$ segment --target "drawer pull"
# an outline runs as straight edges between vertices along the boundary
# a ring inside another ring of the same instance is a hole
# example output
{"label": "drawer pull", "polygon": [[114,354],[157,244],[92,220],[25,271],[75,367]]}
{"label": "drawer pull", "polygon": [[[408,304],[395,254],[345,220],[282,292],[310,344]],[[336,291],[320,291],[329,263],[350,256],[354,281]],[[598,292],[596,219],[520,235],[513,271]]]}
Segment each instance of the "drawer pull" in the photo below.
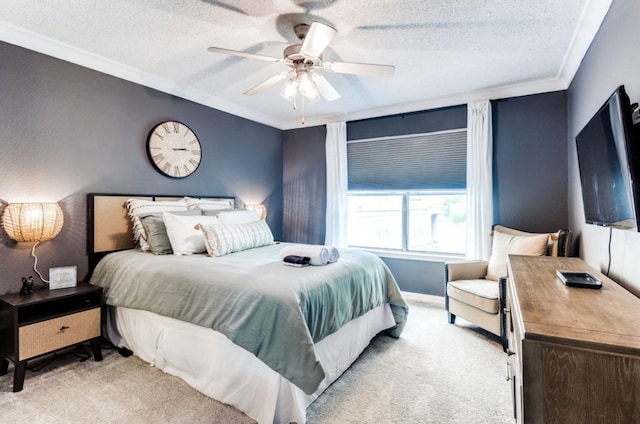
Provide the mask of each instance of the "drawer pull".
{"label": "drawer pull", "polygon": [[69,326],[63,325],[60,329],[59,331],[62,332],[70,328]]}

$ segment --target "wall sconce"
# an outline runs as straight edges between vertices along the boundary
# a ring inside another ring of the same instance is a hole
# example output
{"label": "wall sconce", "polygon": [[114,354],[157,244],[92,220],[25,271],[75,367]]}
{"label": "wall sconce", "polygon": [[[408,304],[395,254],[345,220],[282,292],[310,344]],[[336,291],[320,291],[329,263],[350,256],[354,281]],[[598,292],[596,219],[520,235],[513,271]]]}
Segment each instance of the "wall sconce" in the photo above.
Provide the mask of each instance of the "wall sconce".
{"label": "wall sconce", "polygon": [[246,204],[245,207],[248,210],[252,210],[257,212],[262,220],[266,219],[267,213],[267,212],[266,208],[264,204]]}
{"label": "wall sconce", "polygon": [[37,269],[37,257],[35,254],[35,249],[39,242],[54,239],[59,233],[63,225],[64,217],[61,209],[57,203],[11,203],[5,209],[2,218],[2,224],[5,231],[10,238],[18,242],[35,242],[31,254],[34,259],[34,270],[45,284],[50,282],[45,280]]}

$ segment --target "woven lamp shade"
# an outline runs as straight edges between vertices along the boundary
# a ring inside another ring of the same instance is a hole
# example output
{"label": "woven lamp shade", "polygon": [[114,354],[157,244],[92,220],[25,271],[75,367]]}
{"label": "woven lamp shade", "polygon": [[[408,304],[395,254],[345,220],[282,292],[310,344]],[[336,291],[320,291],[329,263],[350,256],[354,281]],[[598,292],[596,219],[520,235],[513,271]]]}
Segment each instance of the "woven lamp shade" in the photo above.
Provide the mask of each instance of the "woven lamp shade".
{"label": "woven lamp shade", "polygon": [[61,230],[64,220],[63,214],[61,209],[57,203],[11,203],[5,209],[2,218],[2,224],[5,231],[10,238],[18,242],[36,242],[50,240],[57,236]]}

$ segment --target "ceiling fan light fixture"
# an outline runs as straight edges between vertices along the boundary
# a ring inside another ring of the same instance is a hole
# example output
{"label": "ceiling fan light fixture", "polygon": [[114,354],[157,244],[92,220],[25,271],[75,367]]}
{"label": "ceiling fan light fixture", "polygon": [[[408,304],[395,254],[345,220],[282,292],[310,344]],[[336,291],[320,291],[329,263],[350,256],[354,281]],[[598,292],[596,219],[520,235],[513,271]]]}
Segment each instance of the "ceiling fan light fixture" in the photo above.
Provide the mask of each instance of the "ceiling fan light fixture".
{"label": "ceiling fan light fixture", "polygon": [[310,100],[315,100],[318,96],[318,90],[315,82],[311,73],[309,72],[302,72],[298,74],[298,89],[303,96]]}
{"label": "ceiling fan light fixture", "polygon": [[293,77],[287,80],[283,87],[281,94],[287,101],[293,101],[298,90],[298,81],[297,76],[293,76]]}
{"label": "ceiling fan light fixture", "polygon": [[297,72],[296,75],[288,80],[283,87],[281,94],[286,100],[293,101],[297,93],[299,93],[307,99],[310,100],[314,100],[318,98],[319,92],[313,76],[310,72],[305,70]]}

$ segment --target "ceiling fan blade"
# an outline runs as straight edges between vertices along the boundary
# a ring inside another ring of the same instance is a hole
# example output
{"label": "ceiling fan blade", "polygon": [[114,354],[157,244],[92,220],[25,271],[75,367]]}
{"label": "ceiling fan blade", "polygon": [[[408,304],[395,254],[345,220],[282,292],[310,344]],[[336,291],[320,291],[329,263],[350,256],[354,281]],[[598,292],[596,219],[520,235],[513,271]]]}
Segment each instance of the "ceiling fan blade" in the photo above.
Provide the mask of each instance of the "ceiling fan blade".
{"label": "ceiling fan blade", "polygon": [[290,71],[283,71],[262,82],[250,89],[243,93],[245,95],[249,95],[249,96],[257,94],[262,91],[272,86],[285,79],[289,75]]}
{"label": "ceiling fan blade", "polygon": [[310,27],[303,41],[300,52],[306,56],[315,57],[319,57],[327,46],[333,39],[337,32],[335,29],[319,22],[313,22]]}
{"label": "ceiling fan blade", "polygon": [[315,83],[319,93],[326,101],[331,101],[339,99],[341,96],[335,89],[322,75],[314,74],[313,79]]}
{"label": "ceiling fan blade", "polygon": [[284,59],[250,53],[222,48],[216,47],[209,47],[207,50],[210,52],[220,53],[247,58],[254,59],[271,62],[284,62]]}
{"label": "ceiling fan blade", "polygon": [[389,77],[393,75],[395,71],[395,67],[391,65],[365,64],[363,63],[338,62],[325,62],[322,67],[328,71],[336,73],[355,74],[359,75],[374,76]]}

